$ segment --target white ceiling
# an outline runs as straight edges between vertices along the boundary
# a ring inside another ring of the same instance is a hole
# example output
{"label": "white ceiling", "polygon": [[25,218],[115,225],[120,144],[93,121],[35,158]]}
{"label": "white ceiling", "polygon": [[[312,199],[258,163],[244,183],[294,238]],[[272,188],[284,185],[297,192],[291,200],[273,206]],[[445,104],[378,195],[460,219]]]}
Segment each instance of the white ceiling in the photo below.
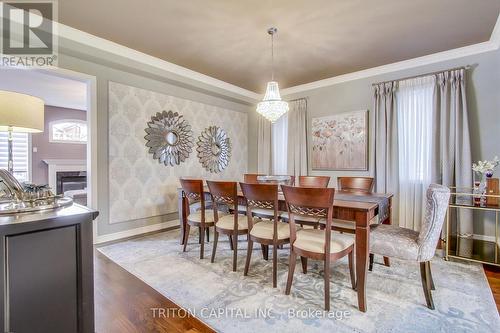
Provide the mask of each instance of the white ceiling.
{"label": "white ceiling", "polygon": [[53,75],[50,75],[38,70],[20,69],[10,69],[2,68],[0,71],[0,90],[7,90],[32,95],[43,99],[46,105],[82,110],[87,110],[87,87],[86,83]]}

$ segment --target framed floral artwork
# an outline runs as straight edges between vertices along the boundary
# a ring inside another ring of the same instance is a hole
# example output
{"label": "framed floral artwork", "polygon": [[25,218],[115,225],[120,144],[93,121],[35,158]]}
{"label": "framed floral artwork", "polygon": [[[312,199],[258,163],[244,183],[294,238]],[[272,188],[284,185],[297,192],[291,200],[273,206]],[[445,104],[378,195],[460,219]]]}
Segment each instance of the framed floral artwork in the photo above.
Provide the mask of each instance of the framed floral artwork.
{"label": "framed floral artwork", "polygon": [[368,170],[368,110],[357,111],[344,113],[312,119],[312,150],[311,154],[312,164],[312,169],[317,170]]}

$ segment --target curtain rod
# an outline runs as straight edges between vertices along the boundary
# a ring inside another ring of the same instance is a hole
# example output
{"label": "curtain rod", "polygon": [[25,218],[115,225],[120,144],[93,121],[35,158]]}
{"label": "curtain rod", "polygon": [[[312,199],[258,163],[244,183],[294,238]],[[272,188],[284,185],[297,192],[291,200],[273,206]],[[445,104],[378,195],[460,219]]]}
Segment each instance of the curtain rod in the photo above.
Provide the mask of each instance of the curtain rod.
{"label": "curtain rod", "polygon": [[449,71],[462,69],[467,70],[473,67],[470,65],[465,65],[467,66],[462,66],[449,69],[432,72],[423,74],[406,77],[397,79],[373,83],[372,86],[377,86],[375,85],[383,84],[395,81],[401,81],[411,79],[428,76],[434,75],[442,73]]}

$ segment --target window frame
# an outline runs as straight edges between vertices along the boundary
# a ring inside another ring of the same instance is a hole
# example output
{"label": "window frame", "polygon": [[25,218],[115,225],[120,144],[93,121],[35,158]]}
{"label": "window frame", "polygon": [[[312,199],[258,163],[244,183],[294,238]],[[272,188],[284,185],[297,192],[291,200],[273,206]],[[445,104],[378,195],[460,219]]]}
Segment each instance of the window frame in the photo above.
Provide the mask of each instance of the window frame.
{"label": "window frame", "polygon": [[[30,183],[32,182],[33,172],[33,167],[32,163],[33,159],[32,136],[32,133],[16,133],[19,134],[25,134],[27,137],[27,155],[26,159],[27,167],[26,171],[27,175],[27,179],[23,181],[17,179],[21,182],[26,182]],[[16,141],[12,144],[14,145],[14,150],[16,147]],[[14,169],[16,169],[16,165],[14,162]],[[8,132],[6,131],[1,131],[6,133]]]}
{"label": "window frame", "polygon": [[[58,119],[60,120],[56,120],[49,122],[49,143],[73,144],[81,144],[86,145],[88,142],[88,124],[86,120],[76,119]],[[87,140],[85,141],[63,140],[61,140],[53,139],[53,126],[62,123],[67,123],[69,122],[76,123],[85,125],[87,128]]]}

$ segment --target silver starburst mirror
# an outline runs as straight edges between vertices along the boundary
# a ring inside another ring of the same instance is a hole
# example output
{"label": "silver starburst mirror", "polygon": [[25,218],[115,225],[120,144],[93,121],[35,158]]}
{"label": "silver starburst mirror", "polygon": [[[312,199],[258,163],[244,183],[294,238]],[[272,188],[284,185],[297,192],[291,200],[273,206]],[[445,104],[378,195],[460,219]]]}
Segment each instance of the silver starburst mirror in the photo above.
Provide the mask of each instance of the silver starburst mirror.
{"label": "silver starburst mirror", "polygon": [[203,167],[207,170],[213,173],[217,173],[225,169],[229,163],[229,161],[231,154],[231,145],[229,137],[224,130],[216,126],[210,126],[204,130],[198,138],[197,145],[198,158]]}
{"label": "silver starburst mirror", "polygon": [[153,158],[167,166],[171,166],[178,165],[186,160],[192,151],[193,141],[193,133],[189,124],[183,117],[176,112],[170,111],[157,112],[156,115],[151,117],[151,121],[147,123],[148,127],[144,129],[147,134],[145,138],[147,141],[146,146],[149,147],[149,153],[153,154]]}

